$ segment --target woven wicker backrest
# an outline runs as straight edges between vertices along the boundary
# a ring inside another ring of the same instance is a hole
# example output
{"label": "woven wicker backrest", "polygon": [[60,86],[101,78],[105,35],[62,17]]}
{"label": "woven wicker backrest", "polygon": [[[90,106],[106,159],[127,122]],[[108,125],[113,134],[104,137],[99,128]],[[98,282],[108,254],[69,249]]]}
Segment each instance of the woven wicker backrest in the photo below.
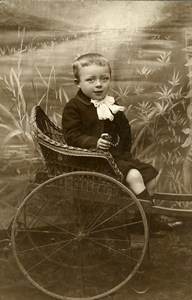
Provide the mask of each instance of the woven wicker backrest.
{"label": "woven wicker backrest", "polygon": [[55,125],[48,117],[40,106],[36,106],[34,109],[35,116],[35,120],[36,126],[43,134],[47,136],[51,139],[57,142],[64,143],[65,143],[63,133],[62,134],[62,129]]}
{"label": "woven wicker backrest", "polygon": [[121,181],[123,180],[123,176],[117,167],[113,159],[113,158],[109,152],[100,151],[97,149],[90,149],[92,150],[77,148],[73,147],[66,144],[63,136],[62,129],[54,124],[48,117],[40,106],[35,106],[32,110],[31,119],[30,123],[34,138],[39,144],[41,148],[49,174],[55,176],[67,172],[77,171],[81,170],[88,171],[100,172],[116,178]]}

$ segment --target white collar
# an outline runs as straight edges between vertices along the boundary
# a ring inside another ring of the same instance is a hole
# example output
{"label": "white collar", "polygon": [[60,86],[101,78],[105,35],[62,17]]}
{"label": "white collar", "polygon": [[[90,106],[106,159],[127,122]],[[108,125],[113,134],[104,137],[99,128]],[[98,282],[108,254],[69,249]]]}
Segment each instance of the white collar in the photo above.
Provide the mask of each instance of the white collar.
{"label": "white collar", "polygon": [[125,107],[117,105],[116,106],[114,98],[111,96],[106,95],[106,97],[102,100],[95,100],[91,99],[91,103],[96,107],[97,111],[97,113],[99,120],[104,120],[108,119],[111,121],[113,121],[114,117],[113,115],[117,113],[119,111],[123,111]]}

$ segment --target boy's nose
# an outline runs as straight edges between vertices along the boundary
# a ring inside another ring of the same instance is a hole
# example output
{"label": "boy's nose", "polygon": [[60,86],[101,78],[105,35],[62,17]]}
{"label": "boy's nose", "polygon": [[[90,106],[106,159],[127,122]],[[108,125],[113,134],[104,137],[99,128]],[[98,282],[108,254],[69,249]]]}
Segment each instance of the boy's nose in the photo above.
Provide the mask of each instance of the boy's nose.
{"label": "boy's nose", "polygon": [[98,87],[102,85],[100,80],[98,79],[96,82],[96,87]]}

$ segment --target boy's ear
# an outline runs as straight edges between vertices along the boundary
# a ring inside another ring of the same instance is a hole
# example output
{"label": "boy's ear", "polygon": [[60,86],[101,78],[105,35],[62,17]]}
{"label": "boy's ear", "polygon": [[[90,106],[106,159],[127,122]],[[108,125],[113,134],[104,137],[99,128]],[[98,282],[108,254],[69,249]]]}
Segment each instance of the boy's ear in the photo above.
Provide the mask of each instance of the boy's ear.
{"label": "boy's ear", "polygon": [[74,82],[79,88],[79,80],[75,78],[74,81]]}

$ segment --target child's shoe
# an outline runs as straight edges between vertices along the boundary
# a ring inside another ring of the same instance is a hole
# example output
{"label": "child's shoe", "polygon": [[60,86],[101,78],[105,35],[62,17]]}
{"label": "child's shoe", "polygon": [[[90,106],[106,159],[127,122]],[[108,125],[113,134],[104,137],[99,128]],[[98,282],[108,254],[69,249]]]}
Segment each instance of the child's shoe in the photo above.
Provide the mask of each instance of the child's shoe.
{"label": "child's shoe", "polygon": [[181,226],[183,225],[183,221],[180,220],[172,217],[162,216],[151,216],[150,225],[150,229],[152,232],[156,232],[161,230],[168,231]]}

